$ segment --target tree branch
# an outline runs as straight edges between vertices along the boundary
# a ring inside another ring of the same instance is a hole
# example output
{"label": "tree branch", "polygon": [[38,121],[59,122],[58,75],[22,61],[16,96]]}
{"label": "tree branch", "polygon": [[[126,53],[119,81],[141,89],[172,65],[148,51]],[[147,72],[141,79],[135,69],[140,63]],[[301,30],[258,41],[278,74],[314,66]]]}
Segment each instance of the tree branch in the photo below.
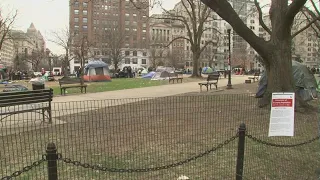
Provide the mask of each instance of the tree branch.
{"label": "tree branch", "polygon": [[235,32],[245,40],[260,54],[267,57],[268,53],[269,43],[262,38],[258,37],[253,31],[248,28],[240,18],[231,5],[227,0],[201,0],[202,2],[208,6],[213,10],[223,19],[229,23],[233,28]]}
{"label": "tree branch", "polygon": [[260,25],[269,33],[270,36],[272,34],[271,30],[267,27],[263,20],[263,16],[261,8],[258,2],[256,1],[258,0],[254,0],[254,2],[259,14],[259,21]]}
{"label": "tree branch", "polygon": [[204,46],[200,49],[200,53],[201,53],[205,50],[203,49],[207,49],[205,48],[210,44],[214,45],[218,42],[210,41],[206,41]]}
{"label": "tree branch", "polygon": [[315,19],[314,19],[311,21],[304,27],[299,30],[293,34],[292,33],[292,38],[293,38],[298,35],[298,34],[302,32],[308,28],[317,21],[320,20],[320,17],[319,17]]}
{"label": "tree branch", "polygon": [[[309,22],[310,24],[311,20],[305,13],[306,12],[310,15],[312,19],[316,19],[320,18],[316,16],[312,11],[305,7],[304,7],[302,11],[302,12],[305,16]],[[320,30],[320,25],[316,20],[313,24],[315,25],[318,30],[319,32]],[[320,34],[316,31],[315,31],[317,35],[318,34]],[[314,28],[312,29],[316,30]]]}
{"label": "tree branch", "polygon": [[308,0],[293,0],[291,4],[289,6],[286,13],[286,18],[289,25],[293,25],[292,24],[294,20],[294,18],[296,15],[301,9],[307,1]]}

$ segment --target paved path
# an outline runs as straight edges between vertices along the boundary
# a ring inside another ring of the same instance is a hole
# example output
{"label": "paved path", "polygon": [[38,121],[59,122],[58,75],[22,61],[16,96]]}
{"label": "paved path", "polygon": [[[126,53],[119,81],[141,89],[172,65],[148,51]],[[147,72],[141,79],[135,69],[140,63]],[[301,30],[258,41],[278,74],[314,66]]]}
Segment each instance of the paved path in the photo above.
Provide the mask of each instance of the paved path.
{"label": "paved path", "polygon": [[[136,98],[151,97],[149,98],[160,97],[171,96],[181,94],[192,92],[199,92],[200,90],[198,83],[204,81],[196,81],[198,82],[193,82],[178,84],[172,84],[168,85],[156,86],[141,88],[129,89],[103,92],[72,95],[54,97],[53,102],[62,102],[83,101],[97,100],[112,99],[119,99]],[[248,79],[248,76],[234,76],[232,79],[232,85],[244,83],[244,79]],[[227,84],[227,79],[223,78],[219,80],[218,87],[220,89],[224,89]]]}
{"label": "paved path", "polygon": [[[9,134],[21,131],[20,127],[21,128],[27,128],[28,130],[41,128],[48,127],[52,125],[62,124],[67,123],[60,120],[59,117],[62,116],[95,110],[107,107],[141,101],[154,98],[161,97],[177,95],[192,92],[196,92],[200,93],[200,89],[197,83],[202,81],[196,81],[198,82],[193,82],[149,87],[123,90],[102,92],[62,96],[54,97],[52,105],[52,110],[53,124],[42,123],[42,120],[40,115],[33,113],[24,113],[16,115],[6,120],[0,122],[0,129],[5,128],[12,128]],[[247,77],[248,76],[236,76],[232,78],[232,84],[242,84]],[[225,89],[227,83],[227,79],[219,79],[218,89]],[[8,131],[0,131],[0,136],[4,135],[8,135]]]}

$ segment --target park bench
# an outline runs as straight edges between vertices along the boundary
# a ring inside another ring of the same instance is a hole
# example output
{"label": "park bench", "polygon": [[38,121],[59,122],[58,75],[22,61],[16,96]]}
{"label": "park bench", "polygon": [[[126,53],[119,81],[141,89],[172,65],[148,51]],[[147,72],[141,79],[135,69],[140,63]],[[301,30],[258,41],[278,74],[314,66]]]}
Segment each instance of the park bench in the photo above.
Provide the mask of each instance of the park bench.
{"label": "park bench", "polygon": [[176,79],[177,83],[178,83],[180,79],[181,83],[182,83],[183,78],[183,74],[179,74],[175,72],[173,73],[169,73],[169,84],[172,80],[173,84]]}
{"label": "park bench", "polygon": [[256,74],[255,72],[253,77],[248,77],[249,81],[250,80],[252,79],[254,83],[256,79],[258,81],[259,80],[260,72],[256,72]]}
{"label": "park bench", "polygon": [[198,83],[198,84],[200,87],[200,91],[202,91],[202,86],[206,86],[208,92],[210,86],[210,90],[213,84],[216,88],[217,89],[219,77],[221,75],[218,73],[216,74],[209,74],[207,78],[207,81],[206,82]]}
{"label": "park bench", "polygon": [[83,80],[80,78],[75,78],[65,77],[67,76],[64,77],[60,79],[59,78],[59,83],[60,87],[61,95],[65,95],[66,93],[66,89],[73,88],[79,88],[81,89],[81,93],[83,93],[83,89],[85,90],[85,94],[86,92],[87,85],[85,84],[83,84]]}
{"label": "park bench", "polygon": [[53,96],[53,90],[51,89],[44,89],[40,90],[28,91],[12,92],[8,92],[0,93],[0,122],[4,119],[12,115],[17,114],[29,112],[36,112],[40,114],[42,114],[43,121],[45,121],[45,117],[47,117],[49,123],[52,123],[51,108],[51,103]]}

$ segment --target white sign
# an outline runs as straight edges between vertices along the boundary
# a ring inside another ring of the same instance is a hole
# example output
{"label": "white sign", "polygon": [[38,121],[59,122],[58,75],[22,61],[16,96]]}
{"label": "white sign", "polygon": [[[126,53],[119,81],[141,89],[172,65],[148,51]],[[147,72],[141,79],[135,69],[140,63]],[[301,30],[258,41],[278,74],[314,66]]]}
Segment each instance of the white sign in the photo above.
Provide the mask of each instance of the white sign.
{"label": "white sign", "polygon": [[271,108],[270,120],[269,131],[269,136],[294,136],[294,116],[295,98],[295,94],[293,93],[273,93],[272,95]]}

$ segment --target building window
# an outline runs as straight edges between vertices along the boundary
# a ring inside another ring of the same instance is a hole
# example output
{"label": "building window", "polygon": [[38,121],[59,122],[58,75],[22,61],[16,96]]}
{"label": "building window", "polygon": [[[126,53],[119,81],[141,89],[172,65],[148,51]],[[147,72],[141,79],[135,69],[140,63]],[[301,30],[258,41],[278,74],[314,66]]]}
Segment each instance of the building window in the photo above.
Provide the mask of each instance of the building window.
{"label": "building window", "polygon": [[79,7],[79,2],[74,2],[74,6],[77,7]]}
{"label": "building window", "polygon": [[83,10],[83,15],[87,15],[88,13],[88,11],[87,10]]}
{"label": "building window", "polygon": [[83,30],[87,30],[88,27],[85,25],[83,26]]}
{"label": "building window", "polygon": [[130,64],[130,58],[125,58],[125,64]]}
{"label": "building window", "polygon": [[137,51],[133,51],[133,56],[137,56]]}
{"label": "building window", "polygon": [[79,29],[79,26],[77,25],[74,26],[75,29]]}
{"label": "building window", "polygon": [[147,53],[145,52],[143,52],[143,56],[147,56]]}
{"label": "building window", "polygon": [[141,64],[147,64],[146,61],[146,59],[142,59]]}
{"label": "building window", "polygon": [[88,2],[83,2],[83,7],[88,7]]}
{"label": "building window", "polygon": [[144,29],[141,31],[145,33],[147,31]]}
{"label": "building window", "polygon": [[127,13],[124,15],[127,17],[131,16]]}
{"label": "building window", "polygon": [[79,10],[74,10],[74,14],[77,15],[79,14]]}
{"label": "building window", "polygon": [[133,28],[133,31],[137,31],[137,29],[135,28]]}
{"label": "building window", "polygon": [[74,18],[74,22],[79,22],[79,18]]}
{"label": "building window", "polygon": [[125,51],[125,55],[128,56],[130,55],[130,51]]}
{"label": "building window", "polygon": [[87,23],[87,18],[83,18],[83,23]]}
{"label": "building window", "polygon": [[132,63],[134,64],[138,64],[138,59],[136,58],[132,58]]}
{"label": "building window", "polygon": [[138,14],[133,14],[134,17],[138,16],[136,15]]}

